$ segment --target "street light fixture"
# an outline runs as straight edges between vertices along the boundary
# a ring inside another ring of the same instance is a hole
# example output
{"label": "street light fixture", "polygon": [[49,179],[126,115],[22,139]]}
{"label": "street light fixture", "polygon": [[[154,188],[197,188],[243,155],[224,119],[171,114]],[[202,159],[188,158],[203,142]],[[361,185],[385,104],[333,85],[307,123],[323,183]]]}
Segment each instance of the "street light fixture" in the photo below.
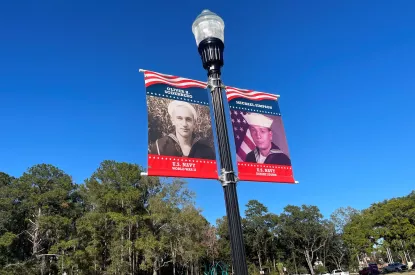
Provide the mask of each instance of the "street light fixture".
{"label": "street light fixture", "polygon": [[224,35],[224,22],[219,16],[212,12],[208,10],[203,10],[201,14],[196,18],[192,26],[192,30],[195,37],[199,52],[202,58],[203,66],[205,69],[209,69],[211,65],[218,66],[219,71],[221,66],[223,66]]}
{"label": "street light fixture", "polygon": [[239,208],[236,189],[236,177],[233,168],[224,107],[222,90],[221,69],[223,65],[224,37],[224,21],[216,14],[208,10],[203,10],[201,14],[196,18],[192,26],[192,31],[194,35],[202,61],[203,67],[208,73],[208,83],[211,93],[218,142],[218,146],[220,158],[221,170],[220,180],[223,186],[228,222],[229,232],[231,243],[232,260],[234,269],[237,275],[248,275],[243,236]]}

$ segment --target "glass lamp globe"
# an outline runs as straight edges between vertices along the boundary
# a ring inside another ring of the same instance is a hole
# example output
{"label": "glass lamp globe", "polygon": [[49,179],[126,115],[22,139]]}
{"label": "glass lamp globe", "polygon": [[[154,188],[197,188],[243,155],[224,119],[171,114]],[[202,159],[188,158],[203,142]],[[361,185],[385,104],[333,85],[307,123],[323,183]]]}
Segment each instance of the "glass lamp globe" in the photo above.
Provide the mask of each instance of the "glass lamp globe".
{"label": "glass lamp globe", "polygon": [[224,44],[224,30],[225,24],[221,17],[214,13],[209,10],[205,9],[194,21],[192,27],[192,31],[195,37],[196,43],[198,47],[200,42],[208,38],[215,38],[220,39]]}

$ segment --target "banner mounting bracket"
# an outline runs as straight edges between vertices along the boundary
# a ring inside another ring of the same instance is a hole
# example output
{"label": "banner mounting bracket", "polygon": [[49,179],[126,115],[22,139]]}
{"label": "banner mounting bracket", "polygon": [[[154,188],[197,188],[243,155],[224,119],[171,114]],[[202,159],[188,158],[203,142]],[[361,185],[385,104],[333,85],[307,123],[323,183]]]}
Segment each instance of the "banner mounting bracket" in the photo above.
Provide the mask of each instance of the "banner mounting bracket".
{"label": "banner mounting bracket", "polygon": [[[227,89],[226,88],[226,87],[223,83],[220,78],[209,78],[208,81],[206,88],[210,88],[211,93],[217,88]],[[220,81],[221,85],[219,86],[213,83],[213,81]]]}
{"label": "banner mounting bracket", "polygon": [[[222,167],[220,178],[219,176],[219,181],[220,181],[223,187],[228,186],[229,183],[234,183],[236,184],[239,180],[237,176],[236,176],[234,171],[227,171],[223,168]],[[235,179],[236,180],[227,180],[227,175],[229,174],[233,174]]]}

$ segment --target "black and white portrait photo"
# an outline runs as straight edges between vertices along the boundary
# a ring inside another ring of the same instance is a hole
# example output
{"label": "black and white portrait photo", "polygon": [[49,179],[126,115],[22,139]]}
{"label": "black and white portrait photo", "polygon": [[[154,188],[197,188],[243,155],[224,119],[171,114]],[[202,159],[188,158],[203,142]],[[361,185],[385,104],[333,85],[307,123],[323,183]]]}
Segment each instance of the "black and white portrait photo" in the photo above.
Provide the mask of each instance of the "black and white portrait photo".
{"label": "black and white portrait photo", "polygon": [[216,158],[209,106],[188,103],[188,102],[152,96],[148,96],[147,99],[148,110],[149,154],[168,156],[183,157],[216,160]]}

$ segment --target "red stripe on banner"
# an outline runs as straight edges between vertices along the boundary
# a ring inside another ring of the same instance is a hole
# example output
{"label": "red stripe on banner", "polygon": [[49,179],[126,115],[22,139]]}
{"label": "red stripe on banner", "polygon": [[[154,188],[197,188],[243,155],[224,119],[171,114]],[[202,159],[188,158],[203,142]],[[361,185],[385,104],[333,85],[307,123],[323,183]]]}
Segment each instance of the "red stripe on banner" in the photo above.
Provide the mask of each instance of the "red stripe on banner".
{"label": "red stripe on banner", "polygon": [[261,92],[250,90],[236,88],[228,86],[226,88],[226,94],[228,101],[232,100],[232,99],[240,97],[256,101],[267,99],[272,100],[277,100],[278,96],[273,94]]}
{"label": "red stripe on banner", "polygon": [[247,96],[253,96],[264,95],[276,98],[278,98],[278,96],[274,94],[262,92],[252,90],[236,88],[234,87],[227,86],[226,89],[227,92],[230,93],[238,93],[243,94]]}
{"label": "red stripe on banner", "polygon": [[155,79],[151,78],[153,79],[145,79],[145,86],[148,87],[152,85],[159,84],[165,84],[176,87],[181,88],[189,88],[193,87],[206,89],[206,85],[204,84],[194,83],[196,82],[186,80],[175,82],[168,81],[160,79]]}
{"label": "red stripe on banner", "polygon": [[229,102],[230,100],[237,98],[244,98],[255,101],[266,100],[277,100],[277,98],[276,97],[266,96],[257,96],[253,97],[247,96],[243,94],[235,93],[227,93],[226,95]]}
{"label": "red stripe on banner", "polygon": [[201,81],[194,80],[172,75],[162,74],[157,72],[145,70],[144,73],[145,77],[149,77],[152,76],[156,77],[165,78],[173,81],[179,79],[185,79],[190,80],[197,83],[201,84],[206,85],[206,83]]}
{"label": "red stripe on banner", "polygon": [[295,183],[293,176],[292,167],[290,166],[277,165],[267,164],[249,163],[245,162],[238,162],[238,178],[241,180],[250,181],[265,182],[288,183]]}
{"label": "red stripe on banner", "polygon": [[177,76],[169,75],[156,72],[152,71],[145,70],[144,73],[145,76],[153,74],[161,77],[170,78],[177,78]]}
{"label": "red stripe on banner", "polygon": [[237,153],[238,156],[243,160],[247,159],[246,158],[246,154],[240,147]]}
{"label": "red stripe on banner", "polygon": [[256,146],[250,138],[246,135],[245,134],[244,141],[251,150],[253,150]]}
{"label": "red stripe on banner", "polygon": [[192,178],[218,179],[218,175],[217,166],[216,160],[209,160],[193,158],[177,157],[155,155],[149,154],[148,157],[148,175],[151,176],[179,177]]}
{"label": "red stripe on banner", "polygon": [[177,87],[184,88],[196,87],[201,88],[206,88],[207,84],[203,82],[176,76],[166,75],[160,73],[149,71],[144,71],[145,81],[145,86],[147,87],[156,84],[166,84]]}

